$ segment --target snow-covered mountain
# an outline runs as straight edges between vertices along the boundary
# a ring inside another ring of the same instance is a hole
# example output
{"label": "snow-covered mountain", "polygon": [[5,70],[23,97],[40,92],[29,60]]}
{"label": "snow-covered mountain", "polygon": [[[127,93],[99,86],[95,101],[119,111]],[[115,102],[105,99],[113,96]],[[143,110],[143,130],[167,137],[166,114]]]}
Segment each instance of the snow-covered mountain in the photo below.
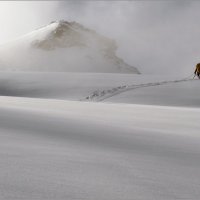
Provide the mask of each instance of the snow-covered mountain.
{"label": "snow-covered mountain", "polygon": [[54,71],[77,72],[92,72],[115,73],[140,73],[137,69],[125,63],[123,60],[116,56],[117,45],[116,45],[115,41],[101,35],[92,30],[86,28],[77,22],[55,21],[46,26],[34,31],[0,47],[0,70],[19,71]]}

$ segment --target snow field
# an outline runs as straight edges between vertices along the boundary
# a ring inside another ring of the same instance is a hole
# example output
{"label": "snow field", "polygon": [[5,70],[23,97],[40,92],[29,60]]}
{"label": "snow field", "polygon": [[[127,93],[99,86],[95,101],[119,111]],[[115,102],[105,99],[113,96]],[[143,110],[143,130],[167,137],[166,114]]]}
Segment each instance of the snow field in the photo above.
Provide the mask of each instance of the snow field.
{"label": "snow field", "polygon": [[200,151],[199,130],[199,124],[200,110],[195,108],[184,108],[122,104],[82,102],[55,100],[9,97],[0,97],[0,165],[1,169],[0,178],[0,199],[102,199],[125,199],[162,199],[166,200],[181,199],[198,199],[199,194],[199,166],[200,162],[199,155]]}

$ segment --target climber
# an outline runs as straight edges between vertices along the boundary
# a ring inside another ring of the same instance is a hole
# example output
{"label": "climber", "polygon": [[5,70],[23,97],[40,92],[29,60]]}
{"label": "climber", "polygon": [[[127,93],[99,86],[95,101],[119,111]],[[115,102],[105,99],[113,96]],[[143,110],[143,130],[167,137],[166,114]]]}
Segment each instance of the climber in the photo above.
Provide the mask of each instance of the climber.
{"label": "climber", "polygon": [[200,64],[199,62],[196,66],[196,68],[194,72],[195,76],[197,75],[200,80]]}

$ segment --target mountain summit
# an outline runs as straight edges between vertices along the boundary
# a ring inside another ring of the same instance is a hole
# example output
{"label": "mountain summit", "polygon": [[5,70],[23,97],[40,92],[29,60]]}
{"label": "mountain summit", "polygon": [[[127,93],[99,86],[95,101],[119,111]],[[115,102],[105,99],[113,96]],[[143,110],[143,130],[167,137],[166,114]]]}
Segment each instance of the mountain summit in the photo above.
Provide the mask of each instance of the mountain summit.
{"label": "mountain summit", "polygon": [[44,27],[40,28],[13,41],[0,47],[0,70],[33,71],[54,71],[77,72],[90,72],[113,73],[140,73],[137,69],[125,63],[123,60],[116,56],[117,45],[116,45],[115,41],[110,39],[95,32],[94,30],[88,29],[76,22],[70,22],[62,20],[60,21],[55,21]]}

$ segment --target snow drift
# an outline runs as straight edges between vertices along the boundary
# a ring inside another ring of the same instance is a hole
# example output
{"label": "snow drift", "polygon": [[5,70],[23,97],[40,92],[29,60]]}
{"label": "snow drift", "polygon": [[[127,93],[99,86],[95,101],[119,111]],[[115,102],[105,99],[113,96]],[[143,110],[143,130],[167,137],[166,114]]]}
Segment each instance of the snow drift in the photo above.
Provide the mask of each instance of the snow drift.
{"label": "snow drift", "polygon": [[115,73],[140,73],[137,69],[125,63],[123,60],[116,56],[117,45],[116,45],[115,41],[101,35],[92,30],[86,28],[80,24],[75,22],[59,21],[55,21],[46,26],[34,31],[0,47],[0,70],[21,71],[54,71],[77,72],[92,72]]}

